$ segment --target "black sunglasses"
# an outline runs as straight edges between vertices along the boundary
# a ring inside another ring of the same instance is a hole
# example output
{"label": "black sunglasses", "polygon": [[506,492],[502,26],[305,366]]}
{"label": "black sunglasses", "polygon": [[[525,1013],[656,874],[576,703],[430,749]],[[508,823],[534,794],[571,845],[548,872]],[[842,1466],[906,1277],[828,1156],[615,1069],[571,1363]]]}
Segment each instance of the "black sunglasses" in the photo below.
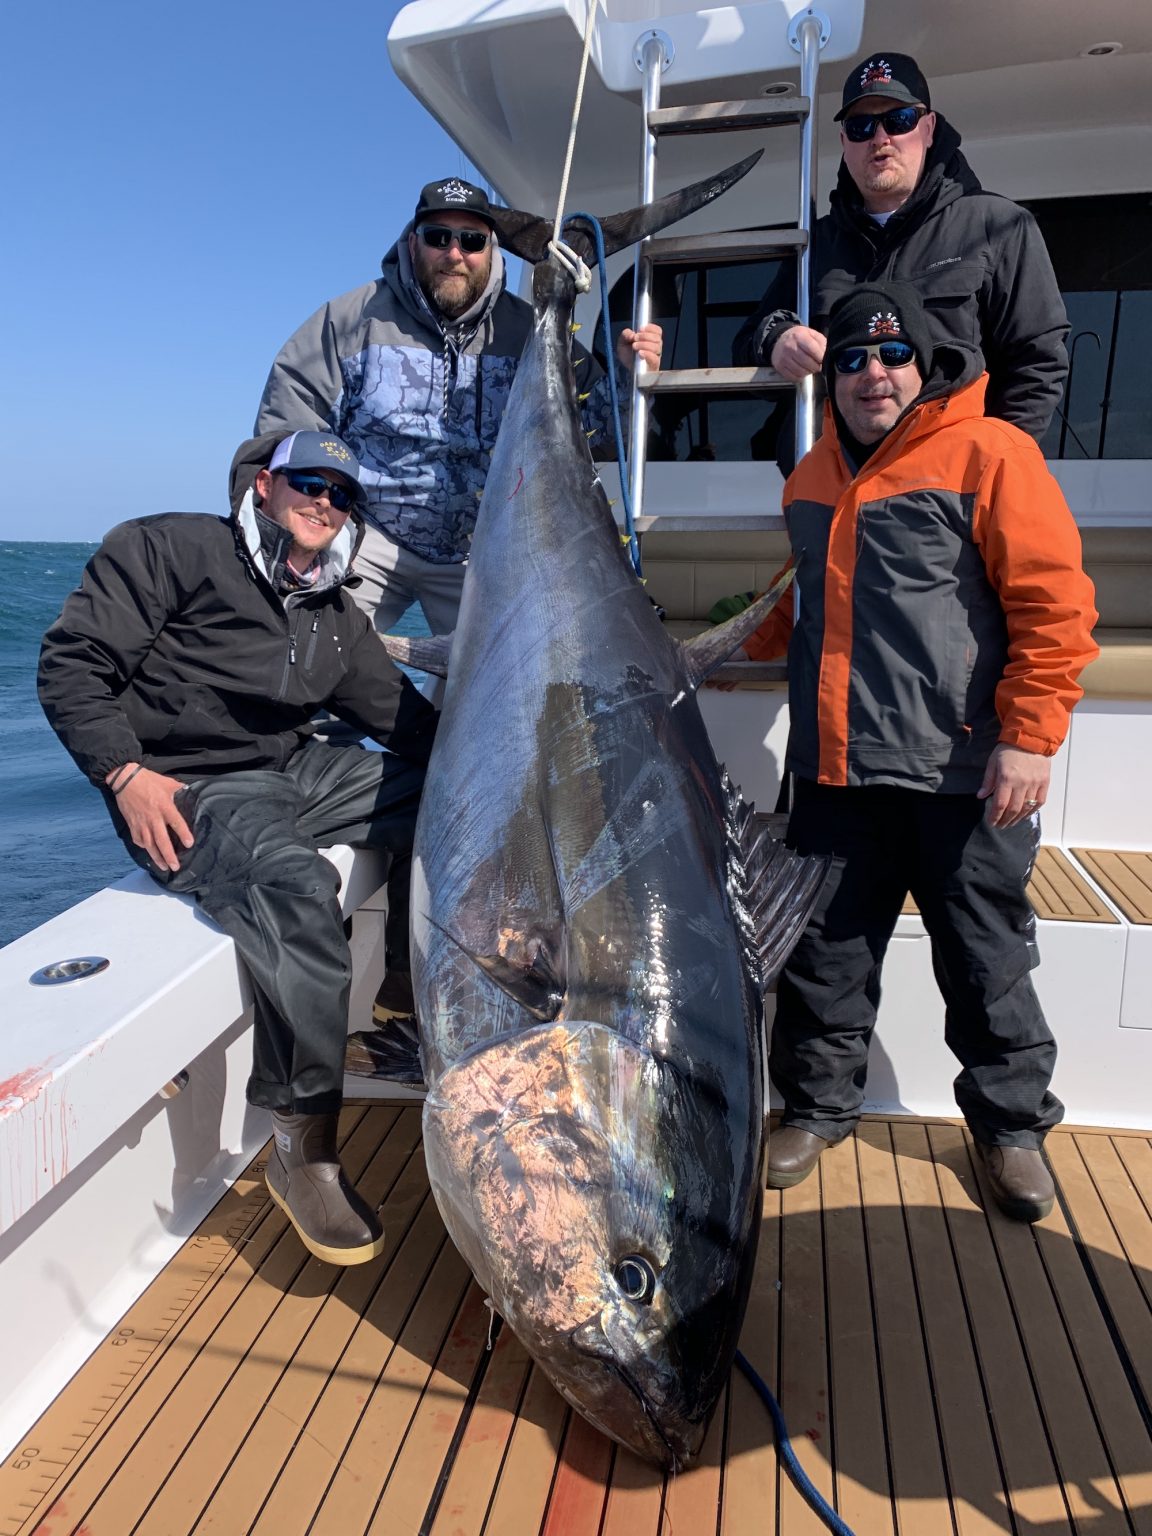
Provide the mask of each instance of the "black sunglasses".
{"label": "black sunglasses", "polygon": [[866,367],[870,357],[877,356],[884,368],[897,368],[906,366],[914,360],[915,352],[911,344],[901,341],[890,341],[877,344],[845,348],[837,354],[834,360],[835,371],[840,374],[849,375],[862,372]]}
{"label": "black sunglasses", "polygon": [[351,509],[355,500],[355,493],[347,486],[333,482],[320,475],[288,470],[281,471],[290,487],[300,494],[317,499],[326,496],[333,510],[343,513]]}
{"label": "black sunglasses", "polygon": [[842,120],[845,136],[851,141],[857,143],[869,141],[874,137],[878,125],[883,125],[886,133],[891,137],[903,136],[913,131],[922,117],[930,110],[922,105],[908,105],[877,114],[860,114],[846,117]]}
{"label": "black sunglasses", "polygon": [[426,224],[421,226],[419,232],[424,244],[430,248],[438,250],[448,250],[455,241],[464,253],[475,254],[484,250],[488,244],[489,232],[467,228],[459,229],[437,224]]}

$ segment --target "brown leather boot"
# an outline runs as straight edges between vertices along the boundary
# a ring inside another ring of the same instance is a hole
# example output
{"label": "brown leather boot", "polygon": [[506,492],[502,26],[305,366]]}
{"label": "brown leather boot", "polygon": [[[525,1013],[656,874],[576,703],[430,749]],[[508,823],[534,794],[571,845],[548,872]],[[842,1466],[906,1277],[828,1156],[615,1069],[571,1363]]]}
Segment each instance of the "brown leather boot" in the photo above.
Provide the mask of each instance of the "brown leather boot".
{"label": "brown leather boot", "polygon": [[975,1146],[988,1180],[993,1198],[1001,1210],[1012,1219],[1029,1223],[1038,1222],[1050,1213],[1056,1196],[1053,1181],[1039,1149],[992,1145],[975,1142]]}
{"label": "brown leather boot", "polygon": [[767,1187],[775,1189],[789,1188],[803,1181],[815,1167],[821,1154],[831,1145],[843,1138],[826,1139],[794,1126],[784,1126],[770,1134],[766,1176]]}
{"label": "brown leather boot", "polygon": [[383,1250],[384,1234],[377,1216],[350,1185],[342,1169],[337,1150],[337,1114],[273,1113],[274,1133],[266,1170],[266,1183],[271,1197],[285,1212],[309,1252],[326,1262],[346,1266],[367,1262]]}

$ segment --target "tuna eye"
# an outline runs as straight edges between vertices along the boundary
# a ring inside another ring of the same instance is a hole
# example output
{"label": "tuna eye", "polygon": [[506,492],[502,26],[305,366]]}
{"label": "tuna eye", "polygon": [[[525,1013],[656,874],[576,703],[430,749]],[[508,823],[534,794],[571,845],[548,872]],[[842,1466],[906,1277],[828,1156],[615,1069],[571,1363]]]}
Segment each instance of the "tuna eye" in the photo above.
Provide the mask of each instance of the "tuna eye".
{"label": "tuna eye", "polygon": [[625,1297],[634,1302],[645,1303],[650,1302],[655,1292],[656,1278],[652,1267],[646,1259],[637,1255],[629,1255],[619,1260],[614,1269],[614,1277]]}

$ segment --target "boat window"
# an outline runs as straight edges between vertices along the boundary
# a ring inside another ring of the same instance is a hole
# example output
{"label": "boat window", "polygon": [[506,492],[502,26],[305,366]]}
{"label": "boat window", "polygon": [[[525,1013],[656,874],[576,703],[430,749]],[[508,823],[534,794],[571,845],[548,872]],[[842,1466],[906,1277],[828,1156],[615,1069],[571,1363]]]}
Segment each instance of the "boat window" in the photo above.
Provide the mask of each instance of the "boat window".
{"label": "boat window", "polygon": [[[1049,459],[1128,459],[1152,457],[1152,392],[1147,388],[1148,359],[1152,354],[1152,194],[1026,202],[1044,233],[1068,311],[1070,369],[1064,397],[1041,446]],[[779,270],[779,260],[701,267],[692,265],[657,267],[653,288],[653,317],[664,327],[666,368],[730,367],[732,339]],[[648,456],[654,460],[775,460],[777,436],[791,409],[791,395],[769,396],[752,392],[653,396]],[[611,289],[609,311],[615,335],[630,322],[633,282],[630,268]]]}

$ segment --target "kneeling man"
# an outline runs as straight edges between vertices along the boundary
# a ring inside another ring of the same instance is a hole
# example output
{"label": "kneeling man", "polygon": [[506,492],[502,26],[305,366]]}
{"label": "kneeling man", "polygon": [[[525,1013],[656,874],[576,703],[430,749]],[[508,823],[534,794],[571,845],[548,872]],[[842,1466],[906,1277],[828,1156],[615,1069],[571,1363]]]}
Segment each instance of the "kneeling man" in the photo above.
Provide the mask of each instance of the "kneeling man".
{"label": "kneeling man", "polygon": [[[435,712],[393,665],[348,590],[362,525],[357,460],[333,433],[304,431],[258,438],[240,448],[231,470],[232,517],[169,513],[121,524],[106,537],[43,643],[38,690],[48,719],[81,770],[101,789],[117,831],[137,862],[168,890],[188,894],[234,940],[251,976],[255,998],[254,1063],[247,1098],[273,1113],[274,1137],[267,1170],[268,1188],[313,1254],[337,1265],[364,1262],[382,1251],[379,1218],[347,1183],[337,1153],[351,969],[334,868],[317,850],[331,842],[378,848],[392,854],[386,951],[392,968],[407,970],[408,883],[416,811],[434,733]],[[389,750],[333,747],[312,739],[311,717],[325,706]]]}
{"label": "kneeling man", "polygon": [[745,649],[754,660],[788,652],[791,727],[787,761],[795,782],[788,842],[800,852],[836,855],[841,865],[780,978],[769,1068],[786,1107],[769,1151],[769,1186],[790,1187],[811,1172],[822,1149],[848,1135],[860,1115],[884,955],[907,892],[913,895],[931,939],[935,975],[946,1004],[946,1041],[963,1066],[954,1088],[998,1204],[1015,1219],[1038,1221],[1051,1207],[1054,1189],[1039,1148],[1063,1110],[1049,1088],[1057,1050],[1029,978],[1035,958],[1034,921],[1026,893],[1051,766],[1081,691],[1075,679],[1098,651],[1090,635],[1096,616],[1075,522],[1034,441],[1015,426],[983,416],[987,377],[979,354],[960,342],[936,345],[915,289],[894,283],[858,287],[832,307],[824,367],[829,397],[822,437],[788,480],[784,498],[800,600],[796,619],[790,593]]}

